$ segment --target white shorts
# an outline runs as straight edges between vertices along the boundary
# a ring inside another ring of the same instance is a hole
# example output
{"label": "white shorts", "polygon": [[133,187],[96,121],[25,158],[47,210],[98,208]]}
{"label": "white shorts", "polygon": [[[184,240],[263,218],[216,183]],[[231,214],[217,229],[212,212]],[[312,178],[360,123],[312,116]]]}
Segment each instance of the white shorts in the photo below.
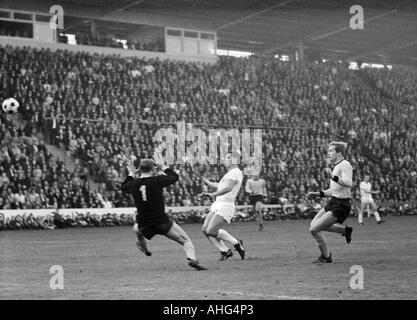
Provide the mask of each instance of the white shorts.
{"label": "white shorts", "polygon": [[361,204],[367,205],[368,204],[373,204],[374,202],[375,201],[371,198],[363,198],[365,199],[361,199]]}
{"label": "white shorts", "polygon": [[234,215],[235,211],[235,205],[234,203],[219,201],[215,201],[211,206],[210,211],[224,218],[227,223],[230,223]]}

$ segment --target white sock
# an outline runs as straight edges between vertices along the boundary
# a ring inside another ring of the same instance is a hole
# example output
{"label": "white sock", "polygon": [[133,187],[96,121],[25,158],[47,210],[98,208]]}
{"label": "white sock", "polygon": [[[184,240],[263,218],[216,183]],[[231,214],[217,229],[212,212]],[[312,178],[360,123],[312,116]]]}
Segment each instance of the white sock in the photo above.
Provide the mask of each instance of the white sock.
{"label": "white sock", "polygon": [[225,252],[229,251],[229,249],[223,241],[217,239],[217,238],[209,236],[208,238],[221,252]]}
{"label": "white sock", "polygon": [[363,223],[363,213],[362,212],[358,214],[358,221],[360,224]]}
{"label": "white sock", "polygon": [[233,245],[234,245],[238,244],[238,240],[231,235],[226,231],[222,229],[219,229],[218,234],[218,238],[230,243]]}
{"label": "white sock", "polygon": [[188,259],[195,260],[196,260],[195,251],[194,245],[193,244],[191,240],[189,240],[185,242],[183,246],[185,252]]}
{"label": "white sock", "polygon": [[381,221],[381,218],[378,212],[379,211],[375,211],[373,212],[375,217],[375,218],[377,222]]}

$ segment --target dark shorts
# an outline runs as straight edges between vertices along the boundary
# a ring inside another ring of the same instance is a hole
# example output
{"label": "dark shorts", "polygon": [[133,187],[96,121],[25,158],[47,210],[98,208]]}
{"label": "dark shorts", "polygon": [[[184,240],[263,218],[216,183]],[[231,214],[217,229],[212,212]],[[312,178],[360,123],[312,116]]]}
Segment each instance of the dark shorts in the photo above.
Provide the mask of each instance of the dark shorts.
{"label": "dark shorts", "polygon": [[258,202],[262,202],[263,198],[263,196],[261,195],[257,195],[253,196],[250,196],[250,203],[251,205],[255,205]]}
{"label": "dark shorts", "polygon": [[173,225],[173,222],[170,220],[167,221],[159,223],[145,224],[139,224],[138,222],[138,227],[140,232],[146,239],[151,240],[154,236],[158,234],[162,235],[166,235],[169,231]]}
{"label": "dark shorts", "polygon": [[342,223],[349,217],[351,209],[351,200],[349,199],[341,199],[333,197],[331,197],[329,201],[327,203],[324,208],[326,212],[327,212],[331,211],[333,215],[337,218],[337,222]]}

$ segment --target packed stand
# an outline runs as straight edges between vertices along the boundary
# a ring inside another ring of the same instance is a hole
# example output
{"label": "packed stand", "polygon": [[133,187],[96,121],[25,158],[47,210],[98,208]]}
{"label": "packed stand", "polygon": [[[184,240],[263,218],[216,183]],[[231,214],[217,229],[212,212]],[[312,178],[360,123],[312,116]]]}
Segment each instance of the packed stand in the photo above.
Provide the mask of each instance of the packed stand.
{"label": "packed stand", "polygon": [[118,215],[109,213],[101,215],[96,214],[92,214],[88,212],[86,214],[78,213],[74,215],[63,215],[57,212],[43,216],[38,216],[34,217],[33,213],[28,214],[16,215],[9,217],[5,217],[4,213],[0,213],[0,230],[31,230],[44,229],[51,230],[55,229],[72,228],[106,227],[125,226],[132,226],[134,222],[134,215],[130,214],[124,214]]}
{"label": "packed stand", "polygon": [[51,209],[74,208],[96,208],[125,207],[130,204],[130,199],[122,194],[120,190],[107,192],[90,184],[87,178],[88,170],[85,166],[77,165],[71,173],[64,162],[53,157],[45,145],[43,135],[34,128],[28,131],[28,126],[17,126],[4,117],[0,117],[0,210],[17,209]]}
{"label": "packed stand", "polygon": [[[159,128],[175,127],[177,121],[193,123],[206,130],[219,125],[223,129],[255,126],[263,128],[263,163],[261,175],[267,182],[267,203],[304,203],[312,205],[305,196],[308,191],[316,191],[329,185],[323,171],[327,146],[331,140],[344,140],[349,144],[347,157],[354,167],[354,199],[359,200],[359,184],[365,173],[370,173],[373,187],[381,192],[376,197],[377,202],[415,202],[417,193],[416,138],[417,98],[415,88],[417,74],[398,70],[350,70],[347,64],[334,62],[318,63],[293,63],[253,57],[248,59],[222,58],[214,65],[132,58],[32,49],[15,49],[1,48],[3,58],[2,73],[13,76],[1,82],[8,90],[18,81],[17,97],[25,109],[24,114],[36,127],[48,127],[53,143],[63,146],[89,168],[89,172],[104,190],[117,192],[119,182],[125,177],[124,166],[128,158],[152,156],[155,145],[152,137]],[[209,205],[211,200],[197,196],[203,189],[200,175],[217,180],[224,174],[224,168],[204,165],[177,166],[182,179],[174,186],[166,189],[165,195],[168,206]],[[248,200],[242,189],[238,197],[238,204],[247,204]]]}

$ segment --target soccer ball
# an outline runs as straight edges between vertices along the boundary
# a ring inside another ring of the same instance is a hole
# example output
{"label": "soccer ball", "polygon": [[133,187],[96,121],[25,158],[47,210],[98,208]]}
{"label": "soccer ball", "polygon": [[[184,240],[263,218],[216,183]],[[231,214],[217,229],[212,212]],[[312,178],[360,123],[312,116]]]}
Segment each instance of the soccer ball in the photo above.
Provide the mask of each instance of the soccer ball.
{"label": "soccer ball", "polygon": [[13,114],[17,113],[19,107],[19,103],[16,99],[12,98],[6,98],[2,103],[2,108],[5,113],[9,114]]}

